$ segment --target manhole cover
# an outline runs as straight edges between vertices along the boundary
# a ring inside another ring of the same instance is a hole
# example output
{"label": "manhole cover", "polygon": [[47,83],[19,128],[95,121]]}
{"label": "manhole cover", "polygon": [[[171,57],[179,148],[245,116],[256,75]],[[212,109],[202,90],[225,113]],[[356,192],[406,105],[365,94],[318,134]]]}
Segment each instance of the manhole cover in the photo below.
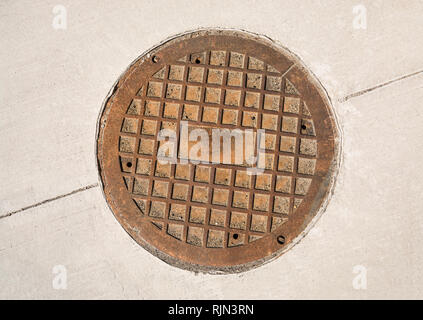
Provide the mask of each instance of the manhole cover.
{"label": "manhole cover", "polygon": [[296,57],[265,39],[244,32],[209,30],[190,33],[170,40],[146,53],[132,64],[118,82],[106,103],[100,121],[98,140],[98,158],[102,182],[107,201],[119,222],[140,245],[167,262],[182,268],[212,272],[238,272],[258,265],[280,254],[298,240],[321,208],[332,187],[337,161],[337,132],[330,106],[322,90]]}

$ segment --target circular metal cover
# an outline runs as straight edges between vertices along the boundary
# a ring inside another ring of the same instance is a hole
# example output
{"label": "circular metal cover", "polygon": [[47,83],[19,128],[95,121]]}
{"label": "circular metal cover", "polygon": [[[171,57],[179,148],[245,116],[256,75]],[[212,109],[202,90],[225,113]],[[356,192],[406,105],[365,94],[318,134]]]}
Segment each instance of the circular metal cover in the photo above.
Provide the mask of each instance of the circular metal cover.
{"label": "circular metal cover", "polygon": [[[321,212],[332,187],[337,166],[338,139],[336,125],[329,103],[322,89],[296,57],[288,51],[261,37],[238,31],[205,30],[179,36],[164,43],[138,58],[121,77],[104,105],[99,125],[97,153],[102,184],[107,201],[117,219],[129,234],[141,245],[155,255],[173,265],[190,270],[212,272],[239,272],[261,264],[281,254],[303,235],[316,215]],[[231,156],[225,159],[224,148],[213,149],[210,141],[210,152],[194,152],[196,140],[191,137],[197,128],[213,141],[213,131],[227,129],[231,133],[238,128],[244,140],[229,139]],[[235,159],[236,153],[245,152],[247,144],[253,145],[256,162]],[[164,156],[173,156],[174,163],[160,160],[158,149],[168,143],[168,151]],[[172,130],[176,137],[160,140],[162,129]],[[223,153],[219,161],[209,162],[218,149]],[[252,133],[252,140],[248,140],[246,131]]]}

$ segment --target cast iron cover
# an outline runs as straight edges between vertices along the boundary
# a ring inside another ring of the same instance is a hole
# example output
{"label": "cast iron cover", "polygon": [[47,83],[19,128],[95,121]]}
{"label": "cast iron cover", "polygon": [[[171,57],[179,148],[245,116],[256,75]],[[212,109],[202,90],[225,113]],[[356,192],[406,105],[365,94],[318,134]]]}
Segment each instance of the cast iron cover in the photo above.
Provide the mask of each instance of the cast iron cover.
{"label": "cast iron cover", "polygon": [[[203,30],[176,37],[163,43],[137,59],[121,77],[104,105],[99,125],[97,151],[101,180],[107,201],[117,219],[129,234],[142,246],[155,255],[169,263],[190,270],[212,272],[239,272],[258,265],[282,253],[299,239],[324,204],[332,187],[337,166],[337,131],[330,105],[321,87],[293,54],[262,37],[239,31]],[[197,140],[186,141],[194,129],[200,129],[212,140],[212,130],[237,129],[244,135],[244,146],[233,137],[229,141],[231,156],[218,161],[210,162],[217,149],[196,153],[192,150]],[[234,161],[240,145],[245,148],[247,143],[246,128],[252,133],[256,162]],[[176,163],[159,160],[158,149],[168,142],[168,152],[162,156],[176,156]],[[173,130],[177,139],[158,141],[162,129]],[[254,168],[262,170],[252,174]]]}

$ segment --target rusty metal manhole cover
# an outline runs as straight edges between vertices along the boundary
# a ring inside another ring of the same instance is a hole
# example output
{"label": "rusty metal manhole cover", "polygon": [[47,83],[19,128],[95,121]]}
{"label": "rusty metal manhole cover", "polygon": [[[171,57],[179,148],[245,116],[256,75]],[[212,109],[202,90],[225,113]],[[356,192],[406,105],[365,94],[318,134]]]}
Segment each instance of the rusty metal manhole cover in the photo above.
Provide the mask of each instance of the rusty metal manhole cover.
{"label": "rusty metal manhole cover", "polygon": [[163,260],[182,268],[212,272],[238,272],[258,265],[280,254],[298,240],[325,202],[332,186],[337,165],[338,135],[330,105],[323,91],[295,56],[266,39],[243,32],[215,30],[195,32],[174,38],[149,51],[132,64],[120,79],[105,104],[100,121],[97,147],[100,172],[106,199],[117,219],[129,234],[142,246]]}

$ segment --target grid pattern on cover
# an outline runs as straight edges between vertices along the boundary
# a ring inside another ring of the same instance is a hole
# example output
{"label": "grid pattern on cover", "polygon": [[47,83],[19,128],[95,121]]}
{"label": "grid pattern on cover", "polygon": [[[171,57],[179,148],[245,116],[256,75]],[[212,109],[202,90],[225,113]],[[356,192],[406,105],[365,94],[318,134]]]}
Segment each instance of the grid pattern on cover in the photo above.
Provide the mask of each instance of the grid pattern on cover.
{"label": "grid pattern on cover", "polygon": [[[317,147],[316,134],[311,114],[297,89],[279,71],[259,60],[244,53],[221,51],[206,51],[199,53],[194,53],[158,70],[139,91],[130,104],[122,124],[118,148],[123,180],[141,214],[163,232],[177,240],[199,247],[222,248],[245,245],[262,237],[287,221],[304,198],[312,181],[316,165]],[[180,121],[186,121],[190,124],[213,128],[265,129],[267,139],[257,142],[265,151],[258,156],[264,158],[264,172],[260,175],[247,175],[247,167],[233,164],[160,164],[157,160],[158,141],[157,137],[159,130],[165,128],[175,130],[179,138]]]}

